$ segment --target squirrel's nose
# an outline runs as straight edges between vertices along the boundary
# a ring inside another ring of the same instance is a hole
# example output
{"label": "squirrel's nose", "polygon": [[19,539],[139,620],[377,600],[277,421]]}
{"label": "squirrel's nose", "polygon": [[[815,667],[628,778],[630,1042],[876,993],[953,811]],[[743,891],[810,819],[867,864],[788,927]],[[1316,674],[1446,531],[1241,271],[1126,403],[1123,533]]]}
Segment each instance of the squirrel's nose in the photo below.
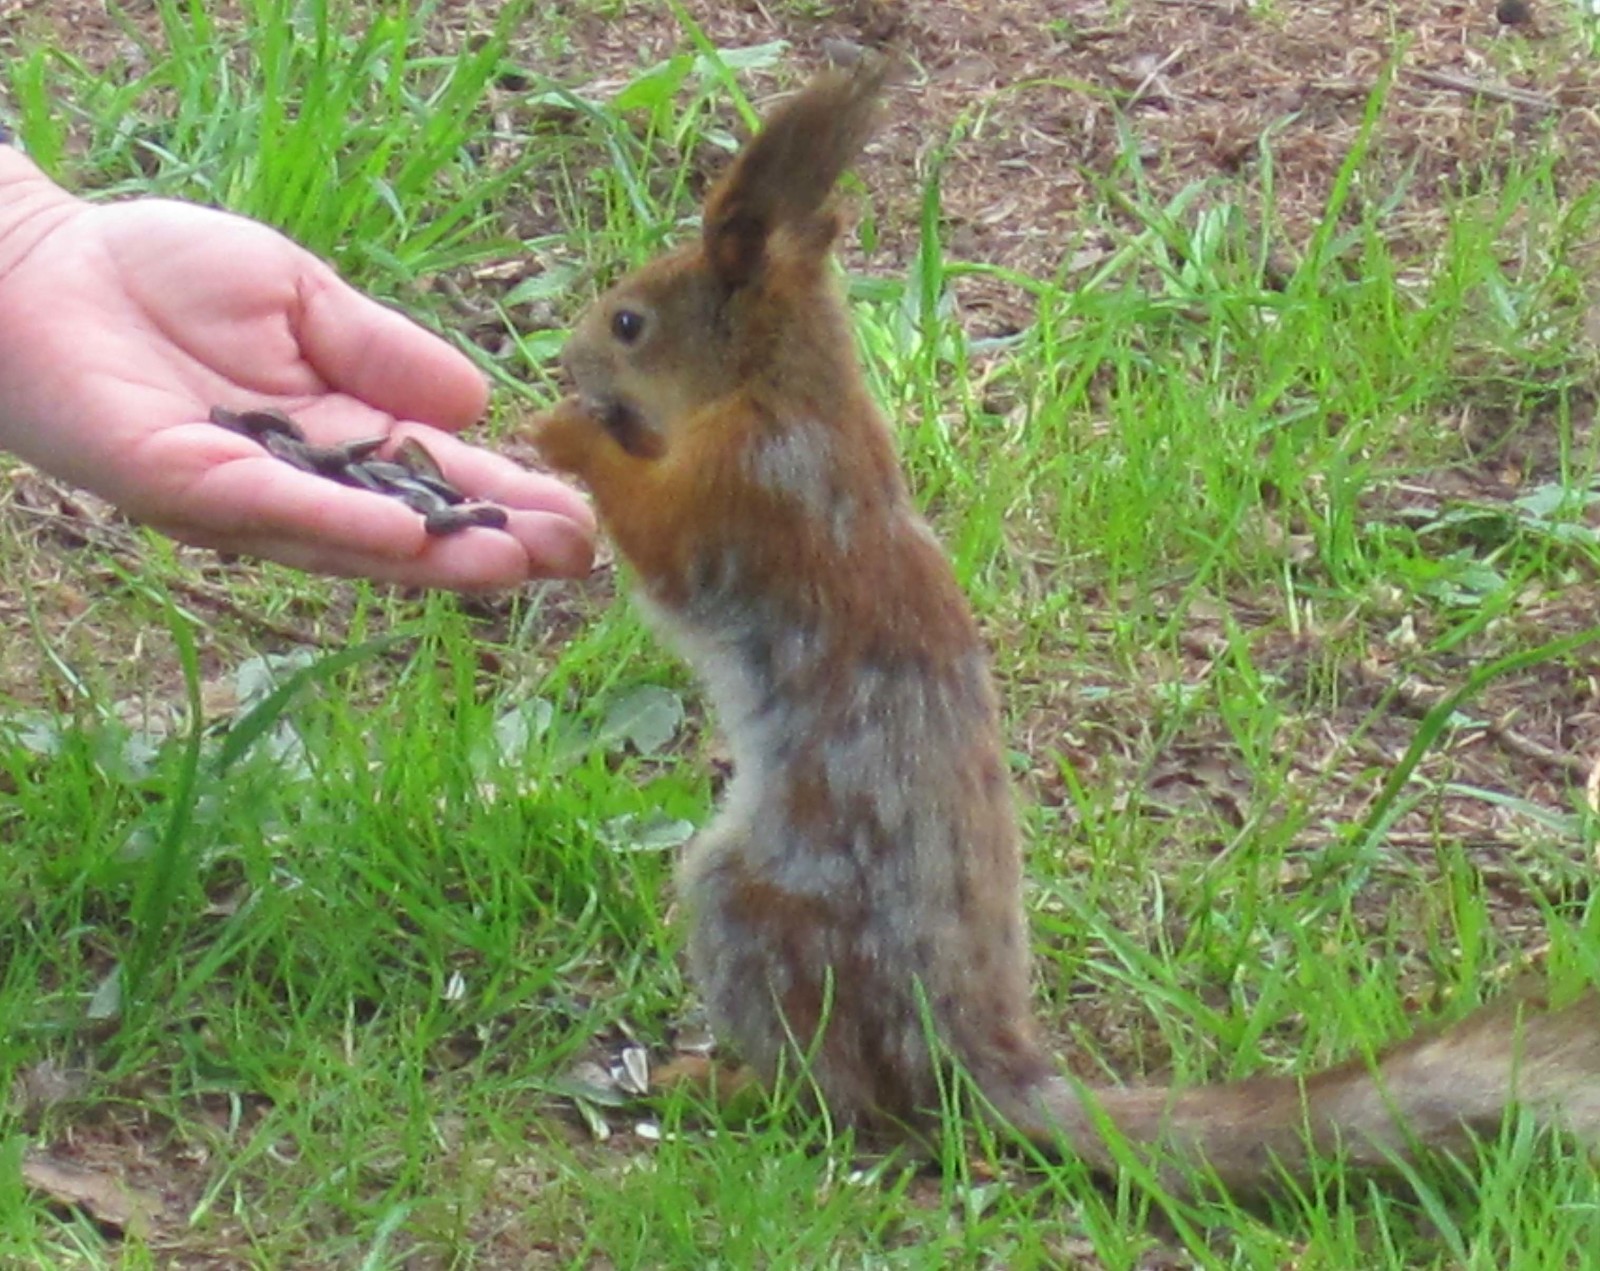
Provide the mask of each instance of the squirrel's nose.
{"label": "squirrel's nose", "polygon": [[569,380],[581,390],[594,387],[594,381],[605,379],[603,358],[598,356],[592,343],[585,340],[580,332],[568,337],[558,356],[558,360]]}

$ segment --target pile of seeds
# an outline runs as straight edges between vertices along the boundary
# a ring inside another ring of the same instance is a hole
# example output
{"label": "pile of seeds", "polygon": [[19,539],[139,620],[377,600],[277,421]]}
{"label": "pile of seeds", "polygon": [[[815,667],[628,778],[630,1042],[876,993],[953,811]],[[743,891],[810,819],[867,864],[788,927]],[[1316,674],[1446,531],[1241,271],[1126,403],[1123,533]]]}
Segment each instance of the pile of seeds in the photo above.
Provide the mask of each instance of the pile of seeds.
{"label": "pile of seeds", "polygon": [[348,485],[393,497],[423,516],[425,530],[432,535],[448,535],[471,527],[504,528],[508,520],[506,510],[490,503],[471,501],[445,479],[438,465],[426,448],[412,437],[401,441],[390,460],[374,457],[389,438],[379,436],[327,446],[310,444],[298,424],[284,413],[272,409],[233,411],[219,406],[210,410],[211,423],[245,435],[263,446],[270,454],[298,469]]}

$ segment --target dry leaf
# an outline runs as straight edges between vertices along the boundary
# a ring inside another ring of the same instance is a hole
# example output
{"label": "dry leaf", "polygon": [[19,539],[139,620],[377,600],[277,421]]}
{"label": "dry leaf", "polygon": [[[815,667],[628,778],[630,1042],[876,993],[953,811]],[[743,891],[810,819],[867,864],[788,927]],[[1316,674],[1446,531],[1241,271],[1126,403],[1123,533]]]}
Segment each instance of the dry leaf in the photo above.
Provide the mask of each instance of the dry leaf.
{"label": "dry leaf", "polygon": [[111,1174],[58,1160],[40,1152],[29,1151],[21,1163],[22,1182],[58,1203],[83,1209],[96,1221],[136,1236],[147,1235],[152,1221],[161,1212],[161,1202],[157,1196],[133,1187]]}

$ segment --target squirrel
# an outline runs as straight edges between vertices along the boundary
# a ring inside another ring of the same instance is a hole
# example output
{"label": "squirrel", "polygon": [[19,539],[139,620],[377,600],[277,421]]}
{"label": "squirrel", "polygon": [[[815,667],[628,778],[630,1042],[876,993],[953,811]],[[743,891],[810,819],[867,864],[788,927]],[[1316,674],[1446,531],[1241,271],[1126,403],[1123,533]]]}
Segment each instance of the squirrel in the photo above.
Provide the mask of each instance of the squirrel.
{"label": "squirrel", "polygon": [[872,132],[887,67],[884,61],[825,73],[778,108],[707,194],[700,238],[627,275],[582,314],[561,357],[577,391],[533,419],[527,431],[545,461],[586,484],[650,619],[699,673],[731,744],[735,771],[718,813],[686,850],[677,878],[688,927],[688,962],[718,1033],[766,1080],[797,1061],[836,1122],[900,1133],[932,1130],[949,1073],[964,1070],[996,1118],[1047,1150],[1078,1155],[1097,1173],[1112,1174],[1130,1146],[1174,1189],[1200,1170],[1239,1198],[1262,1193],[1329,1153],[1378,1172],[1425,1149],[1465,1152],[1515,1105],[1584,1140],[1600,1140],[1600,997],[1592,987],[1559,1009],[1534,996],[1492,1004],[1451,1028],[1307,1077],[1273,1075],[1190,1089],[1084,1086],[1063,1075],[1043,1047],[1031,1008],[1029,935],[1021,896],[1021,851],[987,649],[950,565],[907,490],[887,421],[865,386],[831,258],[840,226],[830,191]]}

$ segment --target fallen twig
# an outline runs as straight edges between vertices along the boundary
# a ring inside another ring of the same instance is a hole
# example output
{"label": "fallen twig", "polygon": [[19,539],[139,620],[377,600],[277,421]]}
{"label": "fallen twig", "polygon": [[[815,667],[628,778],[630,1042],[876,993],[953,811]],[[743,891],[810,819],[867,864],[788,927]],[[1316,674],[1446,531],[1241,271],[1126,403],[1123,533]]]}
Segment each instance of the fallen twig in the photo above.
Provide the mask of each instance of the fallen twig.
{"label": "fallen twig", "polygon": [[1516,712],[1512,712],[1500,719],[1486,725],[1485,732],[1505,748],[1523,756],[1563,770],[1581,778],[1588,777],[1591,765],[1588,760],[1571,752],[1558,750],[1513,730],[1509,722]]}
{"label": "fallen twig", "polygon": [[1505,101],[1546,112],[1554,112],[1559,105],[1555,100],[1543,94],[1510,86],[1493,84],[1453,72],[1414,67],[1406,69],[1409,75],[1431,85],[1477,97],[1482,97]]}

